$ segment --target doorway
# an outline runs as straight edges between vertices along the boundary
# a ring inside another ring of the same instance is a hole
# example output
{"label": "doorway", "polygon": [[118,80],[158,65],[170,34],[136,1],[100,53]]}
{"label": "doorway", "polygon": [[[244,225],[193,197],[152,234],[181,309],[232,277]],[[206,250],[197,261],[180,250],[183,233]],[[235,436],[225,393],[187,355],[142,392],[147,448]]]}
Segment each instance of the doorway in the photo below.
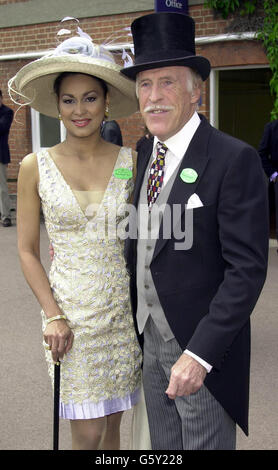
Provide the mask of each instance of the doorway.
{"label": "doorway", "polygon": [[219,70],[219,129],[247,142],[257,149],[262,135],[265,124],[270,121],[270,114],[273,104],[273,98],[270,93],[269,85],[269,81],[271,77],[271,72],[269,68],[247,68],[249,69],[225,70]]}
{"label": "doorway", "polygon": [[[245,68],[243,69],[229,69],[217,71],[218,105],[218,128],[223,131],[248,143],[257,149],[260,142],[265,124],[270,121],[270,113],[273,106],[273,97],[270,93],[269,82],[272,75],[270,68]],[[269,199],[270,227],[271,237],[273,237],[275,232],[275,200],[273,184],[269,184]]]}

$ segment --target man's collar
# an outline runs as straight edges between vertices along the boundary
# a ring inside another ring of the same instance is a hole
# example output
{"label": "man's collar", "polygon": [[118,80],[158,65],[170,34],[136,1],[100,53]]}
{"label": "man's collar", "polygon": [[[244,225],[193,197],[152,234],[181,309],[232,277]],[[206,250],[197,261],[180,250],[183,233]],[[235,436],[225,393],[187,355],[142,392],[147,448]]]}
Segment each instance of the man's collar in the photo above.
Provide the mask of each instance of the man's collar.
{"label": "man's collar", "polygon": [[[180,159],[182,159],[187,148],[189,144],[201,121],[196,111],[188,122],[184,125],[182,129],[173,136],[165,140],[165,144],[171,152],[175,155]],[[159,140],[155,135],[154,140],[154,148]]]}

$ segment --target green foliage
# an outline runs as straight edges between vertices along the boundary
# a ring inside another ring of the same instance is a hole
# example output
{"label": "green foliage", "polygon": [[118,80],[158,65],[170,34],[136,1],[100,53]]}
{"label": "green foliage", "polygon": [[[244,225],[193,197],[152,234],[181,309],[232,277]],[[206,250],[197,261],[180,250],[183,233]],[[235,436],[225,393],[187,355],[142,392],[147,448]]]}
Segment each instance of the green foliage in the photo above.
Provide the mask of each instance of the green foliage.
{"label": "green foliage", "polygon": [[207,0],[204,5],[222,14],[223,18],[227,18],[229,14],[234,13],[238,8],[240,3],[239,0]]}
{"label": "green foliage", "polygon": [[251,15],[255,12],[257,5],[257,0],[247,0],[243,2],[242,8],[240,12],[241,15]]}
{"label": "green foliage", "polygon": [[241,15],[251,15],[255,12],[258,0],[208,0],[207,0],[204,5],[216,11],[221,14],[225,20],[229,15],[234,13],[239,10]]}
{"label": "green foliage", "polygon": [[[258,34],[258,39],[262,41],[264,45],[272,74],[270,82],[270,90],[274,97],[274,105],[271,114],[271,119],[278,119],[278,4],[277,0],[263,0],[263,7],[265,15],[262,29]],[[262,2],[258,0],[206,0],[205,6],[221,14],[225,19],[231,14],[238,12],[243,16],[248,15],[250,16],[254,14]]]}
{"label": "green foliage", "polygon": [[265,16],[263,28],[259,33],[258,38],[262,40],[265,47],[267,56],[272,73],[272,76],[270,82],[270,88],[271,92],[275,98],[273,108],[271,112],[271,119],[278,119],[278,4],[276,0],[264,0],[264,6]]}

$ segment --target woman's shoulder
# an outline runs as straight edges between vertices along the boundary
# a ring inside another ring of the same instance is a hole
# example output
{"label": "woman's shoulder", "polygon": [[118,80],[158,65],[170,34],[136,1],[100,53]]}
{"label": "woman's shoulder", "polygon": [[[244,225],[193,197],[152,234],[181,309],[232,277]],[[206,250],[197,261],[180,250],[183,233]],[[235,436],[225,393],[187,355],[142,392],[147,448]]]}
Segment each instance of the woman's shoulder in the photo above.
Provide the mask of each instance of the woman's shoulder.
{"label": "woman's shoulder", "polygon": [[32,183],[37,184],[39,177],[38,167],[37,160],[37,154],[35,153],[30,153],[24,157],[20,164],[19,176],[19,180],[23,185],[27,183],[28,183],[28,187],[32,185]]}
{"label": "woman's shoulder", "polygon": [[25,175],[27,177],[33,177],[37,179],[38,175],[38,167],[37,154],[35,153],[30,153],[25,156],[22,160],[20,164],[20,171],[21,175]]}
{"label": "woman's shoulder", "polygon": [[31,154],[27,154],[22,160],[20,164],[20,167],[26,169],[26,170],[31,169],[35,169],[33,168],[37,167],[37,154],[35,153],[29,153]]}

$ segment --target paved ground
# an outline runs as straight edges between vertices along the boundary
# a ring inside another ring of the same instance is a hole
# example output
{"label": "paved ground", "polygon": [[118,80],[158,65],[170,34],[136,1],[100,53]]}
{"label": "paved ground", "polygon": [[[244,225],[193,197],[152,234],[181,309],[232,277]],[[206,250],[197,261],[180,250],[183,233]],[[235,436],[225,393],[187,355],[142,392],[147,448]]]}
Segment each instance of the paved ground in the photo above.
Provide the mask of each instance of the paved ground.
{"label": "paved ground", "polygon": [[[52,406],[51,389],[44,360],[44,354],[41,342],[41,331],[40,308],[31,291],[25,281],[21,272],[17,255],[16,238],[16,227],[6,228],[0,227],[0,292],[1,296],[0,313],[0,350],[1,364],[0,387],[0,450],[43,450],[52,448]],[[275,244],[271,242],[268,277],[262,294],[253,314],[252,329],[252,345],[250,419],[250,435],[247,439],[239,429],[237,449],[242,450],[269,450],[278,449],[278,371],[277,367],[278,349],[277,333],[278,329],[277,307],[278,257]],[[61,420],[60,435],[60,449],[70,449],[70,435],[68,422]],[[128,449],[131,413],[127,412],[122,423],[122,449]],[[43,224],[41,230],[41,241],[42,259],[47,271],[49,266],[48,253],[48,241]]]}

